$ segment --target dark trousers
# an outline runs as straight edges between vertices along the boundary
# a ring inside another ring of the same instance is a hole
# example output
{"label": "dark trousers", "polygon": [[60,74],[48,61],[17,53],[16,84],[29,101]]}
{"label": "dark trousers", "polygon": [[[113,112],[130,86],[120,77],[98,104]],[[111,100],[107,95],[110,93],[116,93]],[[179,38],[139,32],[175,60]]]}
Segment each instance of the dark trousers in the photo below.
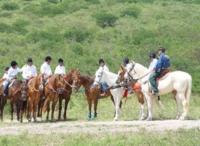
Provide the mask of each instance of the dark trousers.
{"label": "dark trousers", "polygon": [[160,72],[154,72],[151,74],[149,79],[150,83],[151,86],[153,91],[155,92],[153,93],[158,93],[159,92],[158,88],[157,79],[160,75],[161,74],[161,70]]}

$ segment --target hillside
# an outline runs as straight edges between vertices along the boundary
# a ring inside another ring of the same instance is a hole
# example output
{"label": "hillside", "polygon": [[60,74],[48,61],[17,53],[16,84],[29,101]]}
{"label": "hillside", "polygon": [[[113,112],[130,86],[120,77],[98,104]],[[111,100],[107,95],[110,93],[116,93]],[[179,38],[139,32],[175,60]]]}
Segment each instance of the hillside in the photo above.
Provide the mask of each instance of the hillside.
{"label": "hillside", "polygon": [[16,59],[19,63],[21,67],[26,60],[26,58],[30,56],[34,59],[35,63],[38,68],[46,55],[52,55],[54,68],[59,57],[64,58],[67,68],[78,68],[83,72],[89,74],[93,74],[97,68],[97,62],[100,57],[105,58],[112,71],[116,72],[124,56],[128,56],[135,61],[148,66],[148,55],[150,51],[162,46],[168,48],[167,52],[172,59],[173,70],[182,70],[191,73],[193,77],[193,92],[200,92],[200,14],[200,4],[199,0],[171,0],[167,1],[163,0],[61,0],[0,0],[0,68],[1,70],[10,63],[11,60]]}

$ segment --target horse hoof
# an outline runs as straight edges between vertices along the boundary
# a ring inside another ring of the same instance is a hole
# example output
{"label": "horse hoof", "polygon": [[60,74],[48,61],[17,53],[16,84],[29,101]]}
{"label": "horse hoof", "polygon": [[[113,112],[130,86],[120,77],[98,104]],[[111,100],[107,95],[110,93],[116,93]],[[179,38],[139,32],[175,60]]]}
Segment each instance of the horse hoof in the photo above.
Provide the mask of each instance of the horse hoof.
{"label": "horse hoof", "polygon": [[186,117],[182,116],[178,119],[180,120],[184,120],[185,118]]}
{"label": "horse hoof", "polygon": [[140,117],[139,120],[142,121],[146,118],[144,117]]}
{"label": "horse hoof", "polygon": [[149,117],[145,120],[148,121],[152,121],[152,117]]}
{"label": "horse hoof", "polygon": [[118,118],[114,118],[113,121],[118,121]]}

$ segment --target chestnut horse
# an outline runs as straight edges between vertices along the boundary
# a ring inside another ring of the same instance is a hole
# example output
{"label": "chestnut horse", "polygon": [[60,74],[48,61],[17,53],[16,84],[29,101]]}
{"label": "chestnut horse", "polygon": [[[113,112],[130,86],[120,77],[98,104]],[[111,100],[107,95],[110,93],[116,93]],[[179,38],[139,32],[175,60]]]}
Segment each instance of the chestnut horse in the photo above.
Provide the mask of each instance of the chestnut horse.
{"label": "chestnut horse", "polygon": [[27,103],[27,90],[26,81],[23,81],[15,79],[12,81],[11,82],[11,86],[10,84],[8,95],[8,99],[10,99],[11,111],[11,120],[13,120],[13,116],[14,110],[16,107],[17,116],[17,120],[21,122],[23,122],[23,113],[25,112]]}
{"label": "chestnut horse", "polygon": [[72,86],[73,82],[72,77],[74,70],[69,71],[64,77],[65,83],[65,90],[60,94],[59,95],[59,109],[58,120],[62,119],[61,118],[62,104],[62,100],[65,100],[65,104],[64,108],[63,119],[66,120],[67,118],[67,110],[68,104],[70,100],[70,97],[72,93]]}
{"label": "chestnut horse", "polygon": [[[87,98],[89,112],[88,115],[88,119],[90,120],[97,117],[97,111],[98,99],[103,98],[105,98],[103,97],[101,97],[100,92],[101,94],[100,87],[98,86],[93,86],[94,79],[90,77],[85,75],[81,75],[79,71],[75,71],[73,75],[73,81],[74,79],[73,86],[75,86],[76,90],[78,90],[82,85],[85,89],[85,94]],[[110,91],[107,92],[109,93],[105,96],[106,97],[110,96],[113,103],[114,103],[114,100],[110,92]],[[94,104],[94,113],[93,115],[91,114],[92,104]],[[122,102],[120,102],[120,107],[121,109]]]}
{"label": "chestnut horse", "polygon": [[44,105],[42,110],[44,111],[42,112],[45,112],[47,111],[46,121],[47,120],[49,119],[50,103],[51,101],[52,103],[51,120],[54,120],[54,115],[55,107],[59,98],[59,96],[61,93],[62,95],[65,90],[65,84],[66,84],[63,76],[61,75],[52,75],[48,80],[48,81],[45,87],[45,100]]}
{"label": "chestnut horse", "polygon": [[39,105],[39,101],[40,103],[41,98],[40,98],[43,93],[43,87],[41,90],[41,88],[43,85],[43,78],[41,74],[40,75],[36,75],[38,76],[32,78],[28,83],[28,113],[27,117],[30,122],[32,119],[32,117],[35,122],[36,120],[36,116],[37,108]]}
{"label": "chestnut horse", "polygon": [[6,100],[7,102],[5,95],[4,97],[3,84],[4,79],[0,79],[0,117],[2,122],[3,120],[3,115],[4,107],[6,103]]}

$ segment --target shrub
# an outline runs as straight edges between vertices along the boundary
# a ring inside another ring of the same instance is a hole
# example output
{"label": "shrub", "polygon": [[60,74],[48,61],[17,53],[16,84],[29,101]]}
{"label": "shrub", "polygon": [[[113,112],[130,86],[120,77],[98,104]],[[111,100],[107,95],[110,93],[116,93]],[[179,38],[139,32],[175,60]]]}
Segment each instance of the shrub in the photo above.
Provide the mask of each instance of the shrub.
{"label": "shrub", "polygon": [[139,8],[134,6],[135,7],[130,7],[126,9],[121,12],[121,16],[131,16],[137,18],[141,11]]}
{"label": "shrub", "polygon": [[74,27],[69,29],[65,32],[64,37],[72,41],[81,42],[85,41],[87,39],[91,36],[90,32],[87,30]]}
{"label": "shrub", "polygon": [[105,12],[99,12],[101,13],[97,13],[97,14],[93,16],[96,18],[96,22],[99,26],[103,28],[108,27],[113,27],[115,24],[118,18],[118,17],[115,16],[115,15]]}
{"label": "shrub", "polygon": [[14,10],[19,9],[19,6],[15,3],[11,2],[7,2],[2,5],[2,9],[7,10]]}

